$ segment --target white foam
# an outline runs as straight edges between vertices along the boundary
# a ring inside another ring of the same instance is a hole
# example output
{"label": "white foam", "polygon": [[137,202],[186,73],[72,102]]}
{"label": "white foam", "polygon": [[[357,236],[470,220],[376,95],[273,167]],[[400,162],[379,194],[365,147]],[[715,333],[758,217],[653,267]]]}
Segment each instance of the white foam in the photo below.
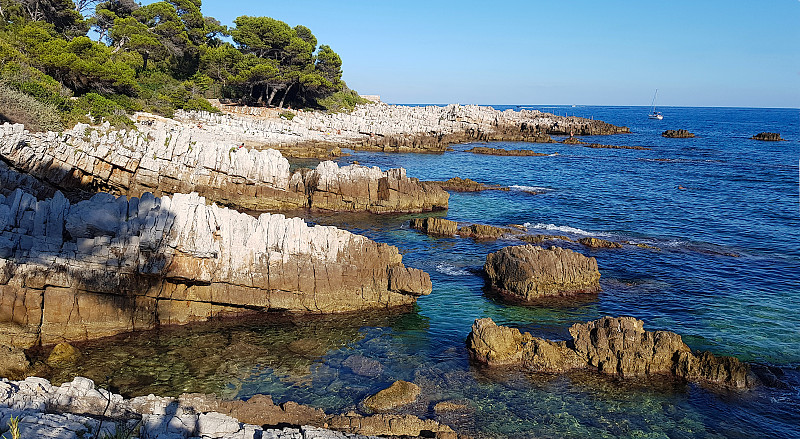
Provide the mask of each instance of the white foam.
{"label": "white foam", "polygon": [[513,185],[509,187],[515,190],[527,192],[540,192],[538,193],[552,191],[552,189],[544,187],[534,186],[517,185]]}
{"label": "white foam", "polygon": [[459,268],[453,265],[445,263],[440,263],[436,265],[436,270],[441,273],[451,276],[464,276],[472,274],[463,268]]}
{"label": "white foam", "polygon": [[539,229],[551,231],[558,231],[564,233],[570,233],[579,235],[590,236],[610,236],[610,233],[598,232],[589,232],[578,228],[567,226],[561,226],[552,224],[538,223],[534,224],[528,223],[523,224],[526,228],[533,229]]}

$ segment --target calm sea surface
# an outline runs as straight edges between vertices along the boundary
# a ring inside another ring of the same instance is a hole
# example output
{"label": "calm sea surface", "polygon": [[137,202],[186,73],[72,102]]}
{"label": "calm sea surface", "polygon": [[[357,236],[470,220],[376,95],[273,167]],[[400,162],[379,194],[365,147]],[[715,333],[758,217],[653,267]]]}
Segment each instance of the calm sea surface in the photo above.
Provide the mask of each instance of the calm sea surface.
{"label": "calm sea surface", "polygon": [[[339,161],[343,165],[356,160],[363,165],[407,168],[408,175],[425,180],[444,180],[456,176],[513,188],[509,191],[451,194],[449,211],[434,214],[464,223],[527,224],[529,232],[645,243],[660,250],[626,246],[622,249],[598,250],[561,243],[598,259],[603,291],[599,295],[552,306],[528,307],[507,305],[485,294],[481,268],[487,253],[520,241],[476,242],[470,239],[429,237],[408,228],[408,220],[421,215],[306,215],[309,222],[336,225],[401,248],[405,264],[429,272],[435,289],[409,313],[322,318],[216,323],[123,336],[82,346],[84,357],[79,364],[52,377],[58,382],[80,374],[111,385],[127,395],[213,392],[228,397],[246,398],[259,393],[271,394],[277,402],[291,400],[324,408],[327,412],[361,411],[360,400],[398,379],[413,381],[423,389],[421,399],[401,412],[438,420],[477,437],[565,437],[705,438],[800,437],[800,202],[798,181],[800,158],[800,111],[793,109],[709,108],[662,108],[664,121],[647,120],[644,107],[524,107],[591,118],[631,127],[632,134],[581,138],[587,142],[648,147],[652,150],[596,149],[568,145],[495,142],[491,147],[535,150],[551,157],[495,157],[462,152],[475,144],[458,145],[443,155],[355,152]],[[620,380],[587,373],[556,375],[487,370],[470,363],[464,341],[475,318],[485,317],[548,338],[567,339],[569,325],[606,316],[628,315],[644,320],[646,329],[677,331],[690,347],[749,360],[772,383],[746,392],[717,391],[700,386],[669,381]],[[466,403],[466,411],[435,414],[432,405],[445,399]],[[761,131],[780,132],[787,142],[759,142],[748,138]],[[659,136],[665,129],[686,129],[698,135],[693,139],[669,139]]]}

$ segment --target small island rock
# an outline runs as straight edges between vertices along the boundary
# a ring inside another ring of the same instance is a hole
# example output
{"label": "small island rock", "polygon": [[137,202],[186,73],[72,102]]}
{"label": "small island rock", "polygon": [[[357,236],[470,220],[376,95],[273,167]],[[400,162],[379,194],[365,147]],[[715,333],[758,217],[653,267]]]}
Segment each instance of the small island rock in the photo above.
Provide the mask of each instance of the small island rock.
{"label": "small island rock", "polygon": [[425,218],[415,218],[410,221],[410,227],[413,229],[418,230],[430,235],[454,236],[457,231],[457,222],[435,217],[427,217]]}
{"label": "small island rock", "polygon": [[578,240],[579,243],[591,248],[622,248],[622,244],[597,238],[591,237],[586,237]]}
{"label": "small island rock", "polygon": [[779,133],[765,132],[761,132],[751,137],[751,139],[763,141],[781,141],[786,140],[781,138]]}
{"label": "small island rock", "polygon": [[662,136],[668,138],[694,138],[695,134],[683,129],[676,130],[667,130],[662,133]]}

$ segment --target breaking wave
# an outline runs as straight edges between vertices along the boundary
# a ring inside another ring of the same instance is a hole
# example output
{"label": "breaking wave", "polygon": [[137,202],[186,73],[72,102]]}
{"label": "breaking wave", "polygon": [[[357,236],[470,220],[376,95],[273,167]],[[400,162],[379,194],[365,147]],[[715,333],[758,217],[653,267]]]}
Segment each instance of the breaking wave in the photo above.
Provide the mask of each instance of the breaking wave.
{"label": "breaking wave", "polygon": [[464,268],[459,268],[453,265],[445,263],[440,263],[436,265],[436,270],[441,273],[451,276],[464,276],[472,274]]}

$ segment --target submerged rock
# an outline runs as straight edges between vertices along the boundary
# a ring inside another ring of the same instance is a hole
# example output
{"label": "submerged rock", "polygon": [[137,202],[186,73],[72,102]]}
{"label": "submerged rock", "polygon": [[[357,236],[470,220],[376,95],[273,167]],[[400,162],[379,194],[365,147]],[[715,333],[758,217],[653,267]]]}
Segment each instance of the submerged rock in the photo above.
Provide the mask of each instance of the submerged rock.
{"label": "submerged rock", "polygon": [[389,411],[412,403],[420,396],[420,388],[416,384],[405,381],[397,380],[389,387],[380,391],[364,400],[364,406],[370,410],[376,412],[382,412]]}
{"label": "submerged rock", "polygon": [[662,133],[662,136],[668,138],[694,138],[696,135],[684,129],[679,129],[677,130],[667,130]]}
{"label": "submerged rock", "polygon": [[641,320],[630,317],[605,317],[597,320],[573,325],[569,331],[573,341],[552,341],[534,337],[529,333],[522,333],[517,329],[498,326],[489,318],[477,319],[467,339],[467,346],[472,358],[488,365],[516,365],[532,371],[560,373],[576,369],[592,368],[602,373],[624,377],[639,377],[655,375],[669,375],[691,381],[702,382],[729,388],[746,388],[755,384],[747,365],[732,357],[717,357],[707,352],[694,354],[677,333],[665,331],[645,331]]}
{"label": "submerged rock", "polygon": [[786,140],[781,138],[779,133],[766,132],[762,132],[757,134],[752,137],[751,138],[751,139],[763,141],[781,141]]}
{"label": "submerged rock", "polygon": [[425,218],[417,218],[410,220],[410,227],[413,229],[418,230],[430,235],[455,236],[458,228],[457,222],[435,217],[427,217]]}
{"label": "submerged rock", "polygon": [[622,244],[597,238],[591,237],[586,237],[578,240],[578,244],[579,243],[591,248],[622,248]]}
{"label": "submerged rock", "polygon": [[505,296],[522,301],[533,301],[543,297],[571,295],[581,293],[594,293],[600,290],[599,282],[600,274],[595,258],[558,247],[543,248],[531,245],[522,245],[503,248],[497,252],[488,254],[484,267],[492,288]]}

